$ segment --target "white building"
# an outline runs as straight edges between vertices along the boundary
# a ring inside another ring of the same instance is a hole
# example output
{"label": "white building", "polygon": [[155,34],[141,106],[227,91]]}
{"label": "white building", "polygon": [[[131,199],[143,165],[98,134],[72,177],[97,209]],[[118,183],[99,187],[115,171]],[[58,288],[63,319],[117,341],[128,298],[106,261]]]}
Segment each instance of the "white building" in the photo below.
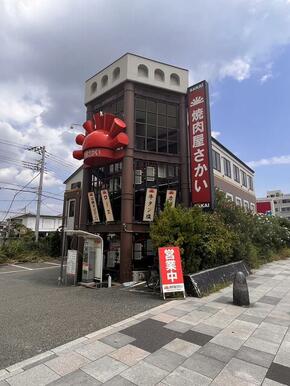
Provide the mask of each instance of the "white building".
{"label": "white building", "polygon": [[[41,215],[40,217],[39,228],[39,232],[42,233],[47,233],[56,231],[58,228],[62,226],[62,215]],[[17,223],[21,224],[25,226],[33,231],[35,231],[36,218],[35,214],[28,213],[10,218],[11,223]]]}
{"label": "white building", "polygon": [[280,190],[276,190],[272,191],[268,191],[267,194],[267,199],[271,199],[274,209],[274,214],[277,216],[285,218],[289,220],[290,220],[290,194],[285,194]]}

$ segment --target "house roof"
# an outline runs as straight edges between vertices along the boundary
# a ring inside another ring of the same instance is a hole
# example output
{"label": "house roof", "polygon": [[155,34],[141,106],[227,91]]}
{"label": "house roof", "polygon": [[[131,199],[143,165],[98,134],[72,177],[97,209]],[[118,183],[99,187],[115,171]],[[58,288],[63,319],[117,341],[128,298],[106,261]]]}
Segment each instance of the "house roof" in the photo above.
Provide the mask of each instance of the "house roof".
{"label": "house roof", "polygon": [[83,168],[83,163],[79,168],[74,171],[63,183],[65,184],[72,178],[80,172]]}
{"label": "house roof", "polygon": [[[30,217],[36,217],[36,214],[30,213],[26,213],[22,215],[19,215],[15,216],[9,218],[11,219],[18,219]],[[60,215],[40,215],[41,218],[62,218],[62,217],[61,213]]]}

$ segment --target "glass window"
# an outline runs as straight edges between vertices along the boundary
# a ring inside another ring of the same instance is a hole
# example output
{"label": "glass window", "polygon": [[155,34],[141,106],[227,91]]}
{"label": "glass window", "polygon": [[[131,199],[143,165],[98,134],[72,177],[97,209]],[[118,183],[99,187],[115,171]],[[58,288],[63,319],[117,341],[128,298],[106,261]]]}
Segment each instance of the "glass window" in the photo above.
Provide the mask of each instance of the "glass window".
{"label": "glass window", "polygon": [[146,171],[146,180],[149,181],[155,181],[155,167],[149,166],[147,166]]}
{"label": "glass window", "polygon": [[[178,128],[178,105],[150,99],[138,97],[136,97],[135,126],[136,124],[135,132],[136,138],[135,142],[136,149],[141,150],[164,153],[177,154],[179,149],[178,144],[179,137]],[[158,138],[157,143],[154,139]]]}
{"label": "glass window", "polygon": [[142,170],[135,170],[135,185],[139,185],[142,184]]}
{"label": "glass window", "polygon": [[70,200],[69,203],[69,207],[68,216],[70,217],[74,217],[75,213],[75,200]]}
{"label": "glass window", "polygon": [[250,176],[248,176],[248,181],[249,185],[248,183],[249,189],[253,191],[253,178]]}
{"label": "glass window", "polygon": [[167,176],[166,169],[166,165],[158,165],[158,177],[161,178],[166,178]]}
{"label": "glass window", "polygon": [[246,173],[242,170],[241,171],[242,181],[242,185],[245,187],[247,187],[247,177]]}
{"label": "glass window", "polygon": [[242,206],[242,202],[241,198],[237,197],[236,198],[236,205],[241,206]]}
{"label": "glass window", "polygon": [[226,176],[231,178],[231,164],[229,160],[225,158],[223,158],[224,173]]}
{"label": "glass window", "polygon": [[236,182],[240,183],[240,172],[239,168],[235,165],[233,165],[234,179]]}
{"label": "glass window", "polygon": [[221,171],[221,165],[220,154],[218,153],[214,150],[213,151],[213,168],[217,170],[217,171]]}

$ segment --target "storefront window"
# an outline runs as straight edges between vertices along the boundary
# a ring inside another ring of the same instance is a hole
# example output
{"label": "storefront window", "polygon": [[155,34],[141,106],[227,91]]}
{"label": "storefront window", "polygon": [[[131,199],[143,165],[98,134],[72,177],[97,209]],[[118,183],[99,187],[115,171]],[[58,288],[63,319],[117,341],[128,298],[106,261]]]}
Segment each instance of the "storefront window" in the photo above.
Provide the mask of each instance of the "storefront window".
{"label": "storefront window", "polygon": [[178,154],[178,135],[179,131],[178,129],[179,125],[178,120],[178,105],[157,101],[147,98],[136,97],[135,102],[135,147],[139,150],[163,153]]}

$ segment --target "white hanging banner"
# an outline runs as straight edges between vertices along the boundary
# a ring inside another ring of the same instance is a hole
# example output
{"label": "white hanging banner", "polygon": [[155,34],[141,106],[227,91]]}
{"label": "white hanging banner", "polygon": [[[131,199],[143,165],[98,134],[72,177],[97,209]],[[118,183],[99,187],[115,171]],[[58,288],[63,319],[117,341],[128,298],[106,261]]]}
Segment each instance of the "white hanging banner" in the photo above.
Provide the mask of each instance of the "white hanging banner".
{"label": "white hanging banner", "polygon": [[109,195],[108,190],[104,189],[105,190],[101,190],[101,195],[104,208],[105,216],[106,216],[106,220],[107,222],[112,221],[114,221],[114,218],[111,205],[110,199]]}
{"label": "white hanging banner", "polygon": [[96,201],[94,192],[88,192],[88,199],[90,207],[92,218],[94,223],[100,222],[99,216],[98,209]]}
{"label": "white hanging banner", "polygon": [[174,207],[175,207],[176,202],[176,198],[177,192],[176,190],[167,190],[166,193],[166,202],[169,202],[173,208]]}
{"label": "white hanging banner", "polygon": [[157,189],[155,188],[147,188],[146,192],[146,196],[144,210],[143,217],[143,221],[153,221],[154,217],[156,201],[157,193]]}

